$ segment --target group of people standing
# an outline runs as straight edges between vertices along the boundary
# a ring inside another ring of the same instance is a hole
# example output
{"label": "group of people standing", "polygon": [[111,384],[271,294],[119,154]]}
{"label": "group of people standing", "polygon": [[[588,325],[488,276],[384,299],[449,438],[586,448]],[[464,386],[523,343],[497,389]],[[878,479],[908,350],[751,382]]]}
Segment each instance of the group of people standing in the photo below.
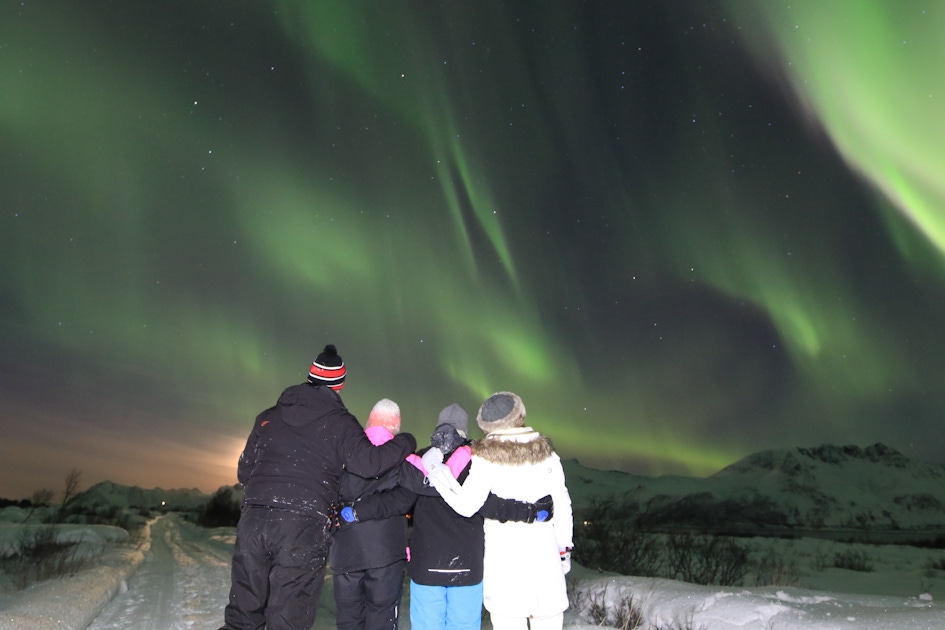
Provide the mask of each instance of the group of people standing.
{"label": "group of people standing", "polygon": [[385,397],[374,406],[363,429],[338,396],[348,371],[333,345],[328,345],[312,364],[307,382],[287,388],[274,406],[258,415],[239,461],[237,477],[246,490],[234,551],[231,588],[222,630],[311,630],[327,566],[333,574],[338,630],[397,629],[405,568],[410,580],[410,623],[414,629],[479,629],[484,605],[496,630],[561,628],[568,603],[564,576],[570,568],[572,540],[571,504],[561,464],[548,439],[525,425],[525,405],[515,393],[501,391],[484,401],[475,418],[486,437],[472,442],[468,437],[469,414],[455,402],[441,411],[427,447],[416,453],[416,440],[400,430],[400,406]]}

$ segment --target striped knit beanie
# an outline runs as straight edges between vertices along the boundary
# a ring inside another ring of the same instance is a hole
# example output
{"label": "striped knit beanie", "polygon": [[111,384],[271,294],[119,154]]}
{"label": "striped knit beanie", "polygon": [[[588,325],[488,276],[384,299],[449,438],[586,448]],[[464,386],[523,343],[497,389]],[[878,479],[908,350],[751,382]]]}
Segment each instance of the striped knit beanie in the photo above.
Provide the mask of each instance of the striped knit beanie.
{"label": "striped knit beanie", "polygon": [[315,385],[325,385],[336,391],[342,390],[345,382],[346,370],[343,360],[338,354],[335,346],[330,344],[325,346],[323,352],[317,356],[310,369],[308,377],[308,381]]}

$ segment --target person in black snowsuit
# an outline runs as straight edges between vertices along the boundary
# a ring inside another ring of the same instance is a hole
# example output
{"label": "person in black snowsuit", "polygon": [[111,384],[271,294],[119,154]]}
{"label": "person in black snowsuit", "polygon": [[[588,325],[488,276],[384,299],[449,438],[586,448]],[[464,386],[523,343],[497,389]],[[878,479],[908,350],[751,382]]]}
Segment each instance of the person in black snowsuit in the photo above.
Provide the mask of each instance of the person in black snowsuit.
{"label": "person in black snowsuit", "polygon": [[[408,521],[402,513],[385,518],[360,522],[334,532],[328,563],[333,577],[337,630],[392,630],[398,627],[398,610],[402,596],[404,568],[407,556]],[[378,401],[370,413],[366,424],[365,433],[374,445],[386,444],[400,431],[401,419],[400,408],[394,401],[385,398]],[[348,471],[342,476],[339,501],[349,502],[397,487],[399,478],[399,468],[394,468],[378,477],[368,479]]]}
{"label": "person in black snowsuit", "polygon": [[307,383],[288,387],[280,396],[276,405],[258,415],[238,463],[238,478],[245,490],[231,570],[231,587],[222,630],[310,630],[313,624],[323,583],[330,542],[330,510],[337,499],[342,473],[347,469],[367,477],[377,476],[398,465],[417,447],[413,436],[404,432],[382,446],[372,445],[355,417],[345,407],[338,393],[345,383],[346,368],[334,345],[328,345],[312,364]]}
{"label": "person in black snowsuit", "polygon": [[[398,488],[365,496],[342,505],[339,516],[341,530],[361,526],[375,519],[385,520],[412,511],[412,529],[407,567],[410,578],[410,623],[413,630],[479,630],[481,623],[484,542],[483,516],[501,521],[539,522],[549,520],[553,514],[553,503],[549,495],[534,503],[503,499],[491,494],[479,512],[468,519],[458,515],[429,483],[420,456],[412,455],[398,470]],[[441,411],[430,443],[444,454],[445,463],[461,483],[468,474],[470,466],[470,443],[466,436],[469,416],[460,405],[454,403]]]}

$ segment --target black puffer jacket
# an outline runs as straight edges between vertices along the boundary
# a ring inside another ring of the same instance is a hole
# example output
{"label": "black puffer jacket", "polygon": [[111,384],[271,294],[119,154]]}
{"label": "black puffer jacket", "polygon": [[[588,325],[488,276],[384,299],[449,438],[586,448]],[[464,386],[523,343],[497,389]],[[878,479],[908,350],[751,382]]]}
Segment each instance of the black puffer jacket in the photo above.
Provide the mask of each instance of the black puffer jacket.
{"label": "black puffer jacket", "polygon": [[[483,580],[483,561],[484,549],[483,516],[478,513],[466,519],[453,511],[429,484],[422,472],[415,468],[407,473],[413,483],[407,483],[417,492],[417,499],[413,510],[414,524],[411,539],[411,560],[408,564],[409,577],[418,584],[434,586],[467,586],[477,584]],[[470,466],[467,462],[457,478],[462,484],[468,474]]]}
{"label": "black puffer jacket", "polygon": [[[490,494],[480,511],[469,518],[461,517],[441,497],[414,462],[409,461],[402,464],[397,472],[399,485],[392,490],[366,495],[355,503],[355,509],[362,523],[404,514],[412,509],[413,526],[410,538],[410,560],[407,565],[409,577],[418,584],[433,586],[470,586],[482,581],[484,547],[483,516],[501,521],[529,521],[534,519],[534,504],[501,498]],[[462,484],[470,470],[470,448],[465,444],[450,455],[449,461],[456,457],[455,468],[461,468],[456,477]],[[419,465],[419,457],[411,459]]]}
{"label": "black puffer jacket", "polygon": [[[408,520],[406,516],[409,505],[391,516],[351,523],[334,532],[329,557],[329,563],[333,574],[340,574],[388,566],[400,560],[405,560],[408,541]],[[376,478],[365,478],[347,472],[342,479],[339,500],[343,503],[353,503],[366,497],[392,490],[399,486],[402,464]]]}
{"label": "black puffer jacket", "polygon": [[402,433],[382,446],[373,445],[354,416],[348,412],[338,394],[328,387],[305,383],[287,388],[281,395],[276,405],[258,416],[239,461],[238,478],[245,488],[244,505],[277,508],[322,518],[327,522],[331,504],[337,499],[342,472],[346,469],[365,477],[375,477],[401,463],[416,447],[415,439],[409,433]]}

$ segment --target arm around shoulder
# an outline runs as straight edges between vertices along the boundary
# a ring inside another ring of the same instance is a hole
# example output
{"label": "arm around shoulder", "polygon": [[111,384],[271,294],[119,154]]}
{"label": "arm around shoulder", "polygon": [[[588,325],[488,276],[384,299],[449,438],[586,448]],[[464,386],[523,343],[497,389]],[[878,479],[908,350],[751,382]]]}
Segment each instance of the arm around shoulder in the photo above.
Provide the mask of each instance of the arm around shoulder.
{"label": "arm around shoulder", "polygon": [[380,519],[405,515],[412,509],[417,497],[415,493],[404,487],[399,486],[390,490],[367,496],[354,503],[354,508],[358,514],[358,519],[362,521]]}
{"label": "arm around shoulder", "polygon": [[344,462],[347,470],[363,477],[377,477],[403,462],[407,456],[416,449],[416,439],[410,433],[400,433],[386,443],[375,446],[366,436],[355,419],[353,428],[357,430],[348,434],[344,447]]}
{"label": "arm around shoulder", "polygon": [[431,483],[450,507],[459,514],[465,517],[469,517],[476,513],[484,504],[491,490],[491,483],[489,473],[491,467],[485,462],[475,461],[465,481],[461,484],[453,477],[448,467],[442,466],[428,476]]}
{"label": "arm around shoulder", "polygon": [[549,521],[554,516],[553,501],[551,495],[547,495],[534,503],[512,499],[502,498],[490,492],[479,512],[483,517],[501,522],[524,522],[528,523]]}

